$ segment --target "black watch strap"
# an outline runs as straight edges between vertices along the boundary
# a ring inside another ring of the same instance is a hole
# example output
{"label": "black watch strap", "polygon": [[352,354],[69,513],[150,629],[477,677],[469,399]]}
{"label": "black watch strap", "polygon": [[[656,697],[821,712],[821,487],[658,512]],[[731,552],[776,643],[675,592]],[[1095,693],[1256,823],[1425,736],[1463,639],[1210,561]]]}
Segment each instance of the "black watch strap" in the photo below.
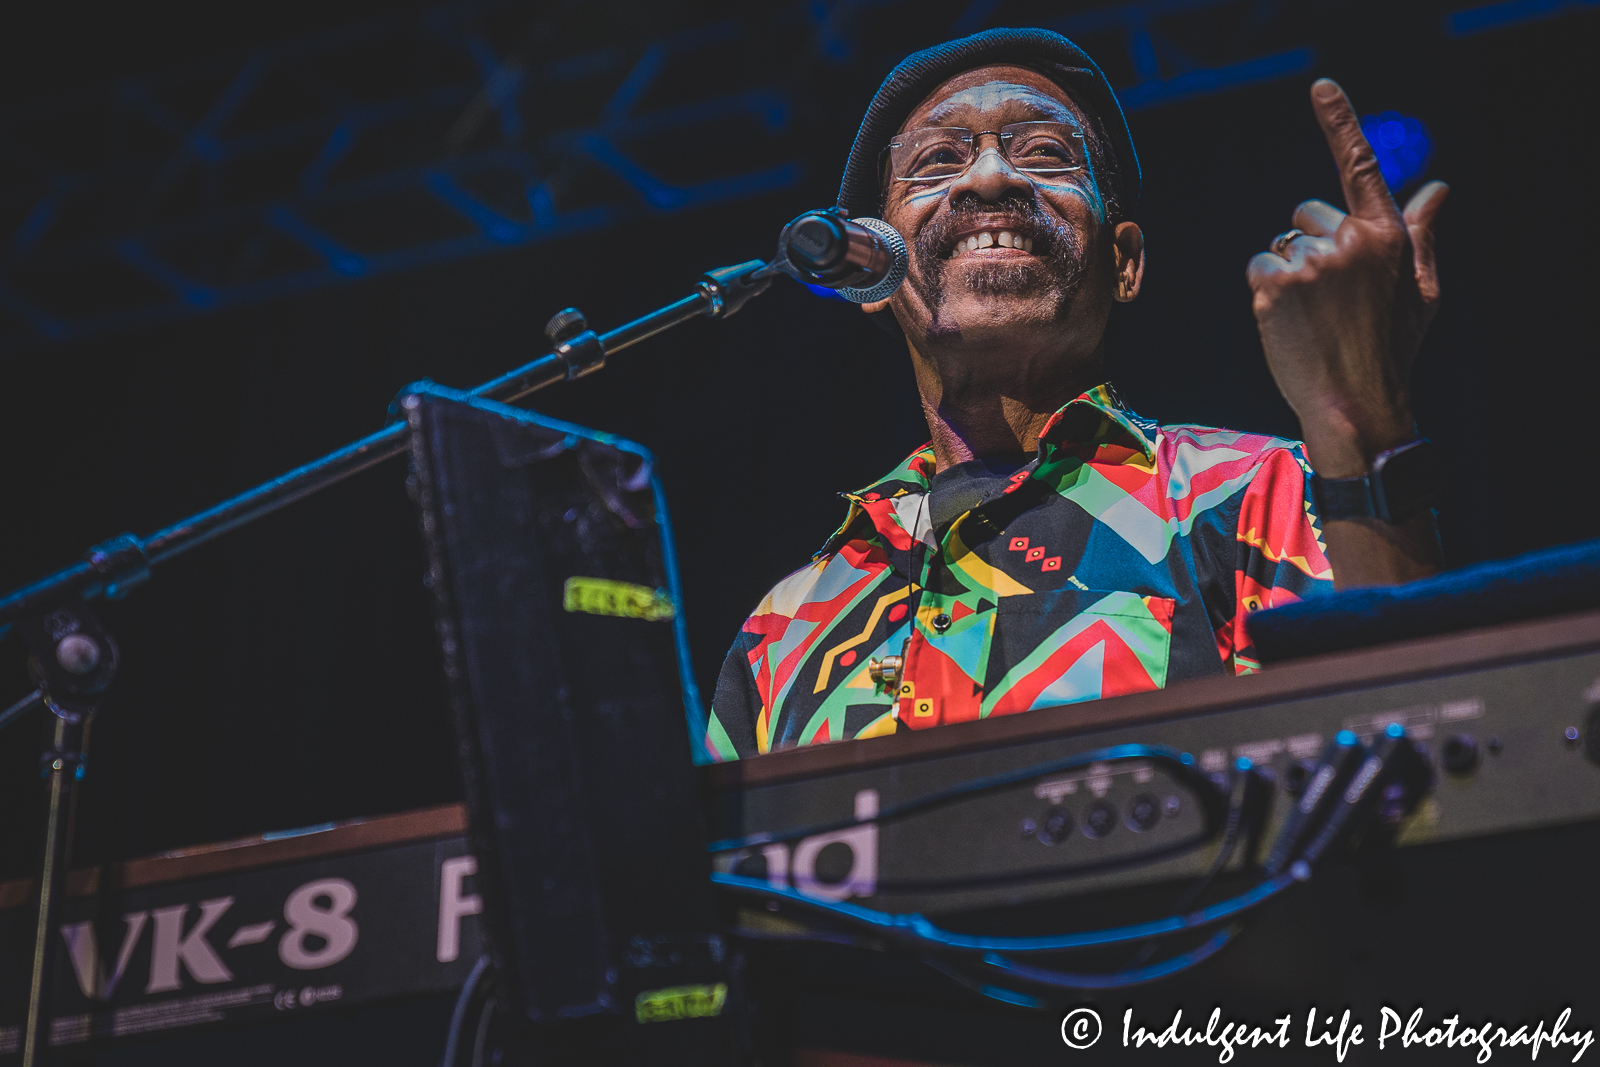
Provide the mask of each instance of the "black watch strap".
{"label": "black watch strap", "polygon": [[1432,507],[1437,494],[1438,468],[1435,446],[1428,439],[1421,438],[1378,454],[1368,474],[1353,478],[1330,479],[1312,474],[1312,494],[1319,518],[1324,521],[1360,518],[1377,518],[1391,524],[1403,523],[1415,515]]}

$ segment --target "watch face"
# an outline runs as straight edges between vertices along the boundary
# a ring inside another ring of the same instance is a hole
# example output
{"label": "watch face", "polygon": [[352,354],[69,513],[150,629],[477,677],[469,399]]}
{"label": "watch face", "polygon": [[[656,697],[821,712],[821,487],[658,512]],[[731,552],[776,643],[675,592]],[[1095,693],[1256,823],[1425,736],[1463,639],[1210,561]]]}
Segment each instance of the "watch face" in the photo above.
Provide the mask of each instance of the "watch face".
{"label": "watch face", "polygon": [[1432,443],[1425,438],[1380,455],[1375,462],[1371,475],[1379,516],[1392,523],[1402,522],[1432,505],[1438,482],[1437,454]]}

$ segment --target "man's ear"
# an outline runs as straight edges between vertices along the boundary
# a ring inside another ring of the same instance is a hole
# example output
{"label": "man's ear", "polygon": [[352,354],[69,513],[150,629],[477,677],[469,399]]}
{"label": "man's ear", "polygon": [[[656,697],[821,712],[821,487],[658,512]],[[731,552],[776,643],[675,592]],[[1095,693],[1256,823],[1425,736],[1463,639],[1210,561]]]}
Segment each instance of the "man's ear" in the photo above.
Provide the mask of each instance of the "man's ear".
{"label": "man's ear", "polygon": [[1145,262],[1142,231],[1136,223],[1127,220],[1116,226],[1113,233],[1113,250],[1115,277],[1115,299],[1120,302],[1130,302],[1136,298],[1142,284]]}
{"label": "man's ear", "polygon": [[869,315],[889,308],[889,299],[864,303],[860,305],[862,311]]}

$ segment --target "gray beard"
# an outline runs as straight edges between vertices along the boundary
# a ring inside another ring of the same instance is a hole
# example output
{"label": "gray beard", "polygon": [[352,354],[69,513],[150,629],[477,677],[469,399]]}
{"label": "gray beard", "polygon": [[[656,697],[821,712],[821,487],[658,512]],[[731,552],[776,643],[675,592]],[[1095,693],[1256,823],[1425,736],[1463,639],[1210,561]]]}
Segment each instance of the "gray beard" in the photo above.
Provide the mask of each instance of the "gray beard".
{"label": "gray beard", "polygon": [[1073,263],[1067,271],[1058,270],[1059,263],[1053,258],[1048,263],[1049,270],[1041,272],[1037,264],[1021,263],[1005,263],[981,264],[965,272],[964,281],[967,289],[977,295],[1000,296],[1028,296],[1045,293],[1056,297],[1058,311],[1067,303],[1079,284],[1082,275],[1081,264]]}
{"label": "gray beard", "polygon": [[[998,297],[1020,297],[1045,296],[1052,301],[1057,320],[1065,315],[1084,279],[1087,267],[1082,239],[1074,229],[1060,224],[1049,227],[1047,256],[1043,257],[1043,270],[1039,263],[1012,263],[1000,262],[974,265],[965,271],[960,284],[976,295]],[[930,333],[958,333],[958,328],[941,320],[940,313],[946,301],[948,279],[945,275],[951,260],[935,251],[924,238],[912,245],[918,265],[913,284],[933,316]]]}

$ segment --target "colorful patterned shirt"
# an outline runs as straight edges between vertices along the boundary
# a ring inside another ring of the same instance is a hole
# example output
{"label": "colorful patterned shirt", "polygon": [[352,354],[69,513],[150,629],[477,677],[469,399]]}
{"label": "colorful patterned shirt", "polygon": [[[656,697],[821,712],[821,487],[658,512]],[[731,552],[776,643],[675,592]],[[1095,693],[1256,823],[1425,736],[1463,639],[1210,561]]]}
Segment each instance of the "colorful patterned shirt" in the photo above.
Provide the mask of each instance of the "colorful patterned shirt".
{"label": "colorful patterned shirt", "polygon": [[[1198,676],[1257,670],[1243,620],[1250,611],[1332,591],[1332,577],[1309,494],[1310,469],[1298,444],[1278,438],[1191,425],[1158,425],[1126,410],[1109,384],[1084,393],[1054,414],[1041,433],[1037,455],[971,508],[938,528],[930,518],[929,487],[937,466],[931,445],[922,447],[883,479],[853,494],[845,521],[808,566],[779,582],[745,623],[719,675],[706,745],[715,759],[734,759],[796,746],[915,729],[1148,690]],[[882,668],[893,655],[903,658],[898,672]]]}

